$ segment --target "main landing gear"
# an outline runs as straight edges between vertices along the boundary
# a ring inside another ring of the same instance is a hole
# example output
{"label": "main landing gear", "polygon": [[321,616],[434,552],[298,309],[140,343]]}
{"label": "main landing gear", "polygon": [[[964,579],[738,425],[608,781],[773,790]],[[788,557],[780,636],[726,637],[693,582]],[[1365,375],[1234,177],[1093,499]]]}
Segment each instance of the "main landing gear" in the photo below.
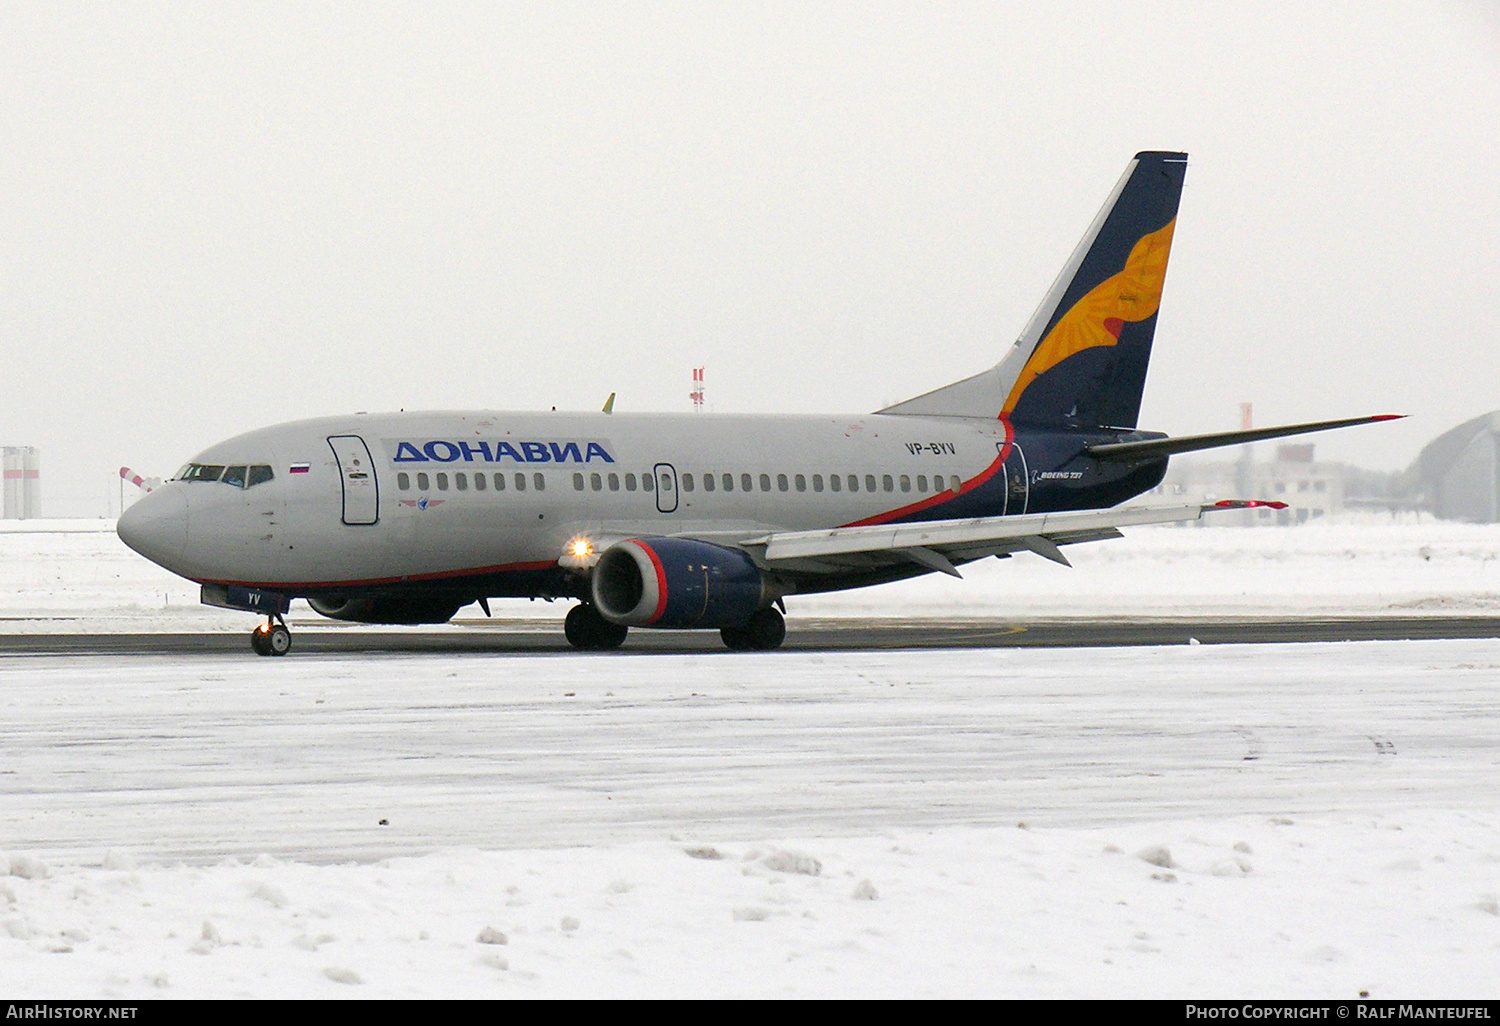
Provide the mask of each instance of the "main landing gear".
{"label": "main landing gear", "polygon": [[613,623],[603,618],[593,605],[585,603],[574,607],[566,616],[564,625],[565,635],[570,644],[581,650],[605,651],[619,648],[625,640],[629,630],[627,626]]}
{"label": "main landing gear", "polygon": [[[608,621],[591,604],[583,603],[571,608],[562,622],[562,633],[567,634],[568,643],[584,651],[604,652],[623,645],[630,628]],[[717,633],[728,647],[736,652],[763,651],[780,647],[786,636],[786,618],[774,609],[757,609],[750,618],[735,627],[725,627]]]}
{"label": "main landing gear", "polygon": [[721,636],[726,646],[732,650],[772,650],[778,648],[785,638],[786,628],[784,618],[776,608],[769,607],[759,610],[743,625],[721,628]]}
{"label": "main landing gear", "polygon": [[251,635],[251,647],[256,654],[262,656],[283,656],[291,649],[292,639],[289,630],[279,616],[273,616],[265,623],[256,628]]}
{"label": "main landing gear", "polygon": [[[628,633],[628,627],[610,622],[602,617],[593,605],[585,603],[574,607],[567,615],[564,625],[566,638],[576,649],[597,651],[614,650],[622,645]],[[741,651],[777,649],[782,643],[786,633],[785,619],[775,607],[757,610],[744,624],[721,629],[721,636],[726,646],[732,650]]]}

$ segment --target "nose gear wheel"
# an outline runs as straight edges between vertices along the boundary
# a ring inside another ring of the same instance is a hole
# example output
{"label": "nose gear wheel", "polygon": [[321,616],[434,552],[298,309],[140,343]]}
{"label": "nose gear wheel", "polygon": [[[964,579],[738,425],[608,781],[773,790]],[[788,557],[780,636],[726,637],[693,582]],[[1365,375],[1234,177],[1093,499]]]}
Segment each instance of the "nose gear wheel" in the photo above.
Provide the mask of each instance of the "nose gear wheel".
{"label": "nose gear wheel", "polygon": [[289,630],[278,617],[258,627],[251,633],[251,648],[258,656],[285,656],[292,646],[292,640]]}

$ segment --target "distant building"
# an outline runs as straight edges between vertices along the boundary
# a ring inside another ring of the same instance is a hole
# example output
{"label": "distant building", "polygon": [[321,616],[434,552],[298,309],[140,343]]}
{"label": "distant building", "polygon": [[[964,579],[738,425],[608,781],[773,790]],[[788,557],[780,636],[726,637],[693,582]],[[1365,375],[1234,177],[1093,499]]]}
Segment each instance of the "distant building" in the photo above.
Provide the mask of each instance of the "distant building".
{"label": "distant building", "polygon": [[1493,412],[1464,422],[1430,442],[1401,476],[1402,489],[1418,504],[1442,518],[1482,523],[1500,522],[1500,421],[1500,412]]}
{"label": "distant building", "polygon": [[1273,461],[1254,463],[1251,446],[1244,447],[1238,460],[1232,462],[1173,459],[1162,484],[1147,495],[1147,500],[1160,505],[1165,500],[1181,502],[1214,502],[1222,499],[1241,498],[1275,500],[1289,504],[1285,510],[1262,509],[1215,515],[1214,524],[1250,526],[1295,525],[1338,513],[1346,509],[1346,482],[1356,470],[1340,463],[1316,462],[1314,442],[1276,445]]}
{"label": "distant building", "polygon": [[39,453],[35,447],[8,447],[3,447],[3,519],[31,519],[41,517]]}
{"label": "distant building", "polygon": [[1287,511],[1257,510],[1214,516],[1214,524],[1285,525],[1303,523],[1351,509],[1397,512],[1423,510],[1445,519],[1484,523],[1500,523],[1500,415],[1500,410],[1468,420],[1431,441],[1406,470],[1392,474],[1339,463],[1316,462],[1313,443],[1279,444],[1271,462],[1254,463],[1251,447],[1244,447],[1237,462],[1173,459],[1161,485],[1146,496],[1145,501],[1211,502],[1226,498],[1272,499],[1289,503]]}

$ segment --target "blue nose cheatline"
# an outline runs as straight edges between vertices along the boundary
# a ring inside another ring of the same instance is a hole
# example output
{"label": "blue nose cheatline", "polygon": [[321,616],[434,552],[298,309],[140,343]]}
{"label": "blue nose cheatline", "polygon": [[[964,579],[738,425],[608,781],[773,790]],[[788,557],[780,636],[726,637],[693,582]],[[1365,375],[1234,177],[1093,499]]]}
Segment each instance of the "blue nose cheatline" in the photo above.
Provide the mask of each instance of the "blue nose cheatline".
{"label": "blue nose cheatline", "polygon": [[155,489],[122,513],[117,524],[117,534],[126,545],[148,559],[169,569],[180,564],[185,553],[188,534],[188,504],[186,498],[178,488]]}

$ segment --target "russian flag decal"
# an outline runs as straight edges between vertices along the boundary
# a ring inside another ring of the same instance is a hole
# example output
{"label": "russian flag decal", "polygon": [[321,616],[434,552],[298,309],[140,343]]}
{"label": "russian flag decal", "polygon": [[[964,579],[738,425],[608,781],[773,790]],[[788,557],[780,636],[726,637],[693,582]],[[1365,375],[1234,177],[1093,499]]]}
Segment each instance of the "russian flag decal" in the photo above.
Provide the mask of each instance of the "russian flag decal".
{"label": "russian flag decal", "polygon": [[297,464],[292,464],[289,468],[289,472],[292,474],[305,474],[309,472],[310,468],[310,463],[299,463]]}

